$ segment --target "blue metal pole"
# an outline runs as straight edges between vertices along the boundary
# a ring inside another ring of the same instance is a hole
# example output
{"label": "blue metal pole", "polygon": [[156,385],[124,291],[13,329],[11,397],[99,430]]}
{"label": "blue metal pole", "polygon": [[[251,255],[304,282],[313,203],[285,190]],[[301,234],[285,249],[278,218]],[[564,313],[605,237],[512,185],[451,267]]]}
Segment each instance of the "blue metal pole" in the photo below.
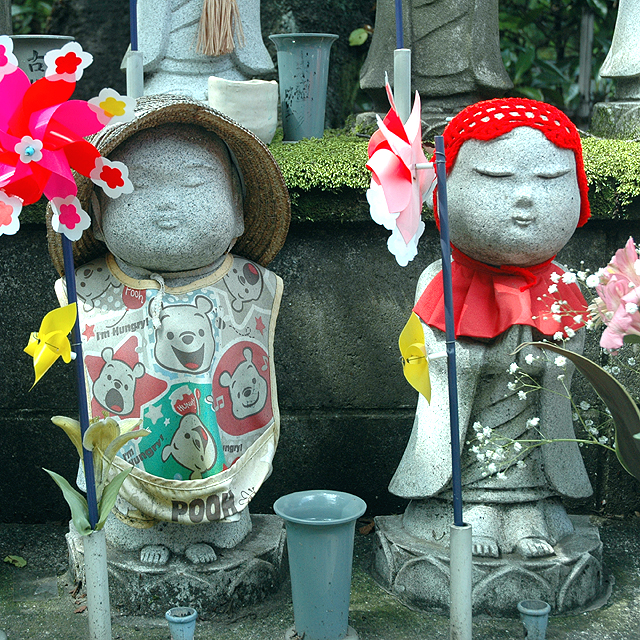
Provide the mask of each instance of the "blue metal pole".
{"label": "blue metal pole", "polygon": [[452,467],[452,483],[454,518],[454,524],[460,527],[464,525],[462,514],[462,500],[458,400],[457,377],[455,350],[455,330],[453,304],[451,261],[447,195],[446,186],[446,171],[444,141],[443,136],[435,136],[435,162],[437,178],[438,200],[438,211],[440,223],[440,242],[441,246],[445,313],[446,346],[448,369]]}
{"label": "blue metal pole", "polygon": [[137,19],[137,0],[130,0],[130,35],[131,51],[138,51],[138,42]]}
{"label": "blue metal pole", "polygon": [[[82,438],[89,426],[89,418],[84,367],[80,326],[79,312],[72,333],[72,339],[73,349],[76,354],[75,363],[78,393],[79,413]],[[83,457],[86,485],[87,500],[89,512],[89,521],[92,529],[95,529],[98,519],[98,512],[93,460],[92,453],[83,447]],[[72,242],[62,233],[62,243],[65,275],[67,287],[68,304],[77,303],[76,283]]]}
{"label": "blue metal pole", "polygon": [[396,31],[396,49],[400,49],[404,48],[403,37],[403,13],[402,0],[395,0]]}

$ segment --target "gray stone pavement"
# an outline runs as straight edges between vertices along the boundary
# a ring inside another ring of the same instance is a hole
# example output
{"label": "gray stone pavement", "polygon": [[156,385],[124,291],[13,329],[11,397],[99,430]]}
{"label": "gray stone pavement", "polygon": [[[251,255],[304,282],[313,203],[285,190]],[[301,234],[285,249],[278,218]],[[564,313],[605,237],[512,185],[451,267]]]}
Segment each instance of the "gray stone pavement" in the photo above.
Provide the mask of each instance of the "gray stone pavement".
{"label": "gray stone pavement", "polygon": [[[5,631],[9,640],[45,639],[56,640],[83,640],[88,638],[87,615],[83,608],[83,599],[69,594],[73,587],[66,576],[67,554],[64,538],[66,525],[22,525],[0,524],[0,558],[10,555],[22,556],[28,564],[20,569],[0,561],[0,629]],[[604,547],[605,563],[615,581],[609,600],[598,609],[577,614],[551,617],[547,634],[548,640],[640,640],[640,517],[629,520],[598,520]],[[373,536],[356,533],[356,541],[350,617],[350,624],[359,632],[361,640],[445,640],[449,638],[449,622],[446,616],[411,611],[381,589],[367,573]],[[285,584],[275,596],[255,607],[230,611],[207,612],[196,628],[196,640],[244,639],[249,640],[282,640],[286,629],[294,623],[289,585]],[[159,618],[123,616],[113,611],[113,640],[169,640],[170,636],[165,621]],[[523,638],[522,626],[517,619],[497,618],[484,614],[474,617],[474,640],[495,640]]]}

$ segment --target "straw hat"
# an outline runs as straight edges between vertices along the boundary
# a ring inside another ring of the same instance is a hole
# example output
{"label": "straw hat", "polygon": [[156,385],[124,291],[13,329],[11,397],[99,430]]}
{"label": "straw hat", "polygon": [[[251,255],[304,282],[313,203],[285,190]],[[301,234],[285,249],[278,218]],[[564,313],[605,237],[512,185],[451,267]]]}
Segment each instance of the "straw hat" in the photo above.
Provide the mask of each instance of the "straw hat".
{"label": "straw hat", "polygon": [[[271,262],[283,245],[287,234],[290,221],[290,202],[288,192],[277,163],[265,145],[253,134],[223,114],[189,98],[166,95],[156,95],[137,99],[136,118],[131,122],[108,126],[90,139],[103,156],[107,156],[117,147],[136,133],[149,128],[169,123],[191,124],[200,126],[218,135],[228,146],[234,155],[245,186],[244,205],[244,233],[234,245],[233,252],[265,266]],[[93,232],[89,227],[73,245],[75,264],[80,265],[106,253],[106,246],[94,237]],[[51,228],[52,209],[49,203],[46,216],[49,251],[55,268],[63,276],[64,270],[61,236]],[[92,213],[91,197],[94,187],[93,183],[85,176],[76,176],[78,187],[78,198],[86,211]]]}

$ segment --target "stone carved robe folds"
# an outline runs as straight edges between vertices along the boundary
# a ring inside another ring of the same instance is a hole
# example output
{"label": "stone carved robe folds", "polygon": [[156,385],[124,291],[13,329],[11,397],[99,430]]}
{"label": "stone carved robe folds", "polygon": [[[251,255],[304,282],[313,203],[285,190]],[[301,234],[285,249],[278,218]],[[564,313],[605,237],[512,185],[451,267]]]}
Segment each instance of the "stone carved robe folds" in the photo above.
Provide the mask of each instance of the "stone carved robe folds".
{"label": "stone carved robe folds", "polygon": [[[477,421],[493,429],[496,436],[527,439],[536,437],[535,433],[526,423],[529,418],[540,417],[540,430],[549,438],[574,438],[571,404],[553,391],[563,392],[562,384],[556,377],[564,371],[552,364],[545,364],[544,356],[529,365],[525,362],[526,350],[512,355],[518,345],[541,336],[533,336],[531,327],[515,325],[492,341],[461,339],[456,342],[459,402],[460,437],[462,453],[463,501],[473,503],[507,503],[532,502],[555,495],[576,498],[588,497],[592,491],[578,445],[570,442],[549,444],[535,449],[525,458],[526,467],[520,469],[514,465],[507,471],[505,479],[497,479],[495,472],[486,474],[488,462],[479,462],[465,443],[473,439],[472,425]],[[445,358],[430,362],[433,401],[430,406],[421,395],[412,433],[401,462],[390,484],[390,492],[401,497],[415,499],[434,497],[450,498],[451,465],[449,409]],[[509,365],[515,361],[524,371],[539,381],[544,390],[528,394],[526,401],[520,399],[516,391],[507,389]],[[423,323],[427,353],[444,351],[444,333]],[[423,274],[418,285],[417,300],[440,268],[438,261],[432,264]],[[584,337],[580,331],[565,347],[581,351]],[[565,384],[570,385],[572,370],[567,369],[565,376]]]}
{"label": "stone carved robe folds", "polygon": [[198,28],[204,0],[138,0],[139,31],[139,46],[144,55],[145,94],[166,93],[186,95],[198,100],[207,100],[207,78],[213,75],[230,80],[246,80],[274,72],[273,63],[264,45],[260,27],[260,0],[237,0],[241,18],[245,42],[244,46],[236,48],[232,53],[214,57],[204,55],[196,52]]}

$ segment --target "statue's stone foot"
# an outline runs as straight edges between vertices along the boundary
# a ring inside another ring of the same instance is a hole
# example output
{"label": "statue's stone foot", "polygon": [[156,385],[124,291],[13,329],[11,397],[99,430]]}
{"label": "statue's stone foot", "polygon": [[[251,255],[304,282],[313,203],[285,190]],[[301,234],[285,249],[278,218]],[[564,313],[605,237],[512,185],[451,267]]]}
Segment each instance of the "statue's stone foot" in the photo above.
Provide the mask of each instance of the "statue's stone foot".
{"label": "statue's stone foot", "polygon": [[195,564],[205,564],[215,562],[217,558],[215,551],[210,545],[203,543],[199,543],[190,546],[186,549],[185,554],[188,560]]}
{"label": "statue's stone foot", "polygon": [[[508,553],[502,546],[499,557],[475,555],[472,560],[472,605],[474,614],[488,613],[495,616],[517,616],[516,602],[523,599],[542,600],[549,603],[554,613],[579,611],[597,604],[605,604],[611,586],[604,576],[602,561],[602,546],[597,528],[591,525],[587,516],[570,516],[571,531],[560,539],[554,547],[540,537],[521,537],[526,557],[520,548]],[[380,516],[375,518],[376,539],[372,570],[373,576],[380,585],[412,609],[449,613],[450,601],[450,551],[447,539],[436,540],[433,536],[420,537],[405,528],[402,516]],[[492,536],[479,535],[472,538],[472,545],[492,543]],[[550,550],[553,554],[537,556],[532,554]]]}
{"label": "statue's stone foot", "polygon": [[146,564],[157,565],[164,565],[168,562],[170,554],[169,549],[162,545],[150,545],[143,547],[140,551],[140,561]]}
{"label": "statue's stone foot", "polygon": [[523,538],[516,543],[514,551],[525,558],[536,558],[554,555],[555,553],[553,546],[542,538],[528,537],[527,538]]}
{"label": "statue's stone foot", "polygon": [[500,552],[497,540],[487,536],[472,536],[472,554],[475,556],[496,558],[500,557]]}

